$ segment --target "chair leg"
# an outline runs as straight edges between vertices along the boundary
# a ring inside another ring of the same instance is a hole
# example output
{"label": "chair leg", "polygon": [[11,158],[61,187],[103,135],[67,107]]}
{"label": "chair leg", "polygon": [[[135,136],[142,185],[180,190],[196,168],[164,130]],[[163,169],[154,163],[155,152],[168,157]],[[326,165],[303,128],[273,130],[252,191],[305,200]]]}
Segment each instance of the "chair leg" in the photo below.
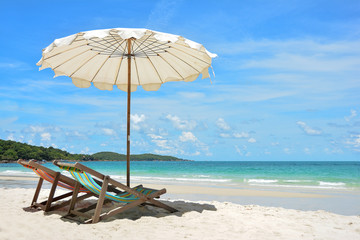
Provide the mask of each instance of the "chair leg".
{"label": "chair leg", "polygon": [[47,212],[49,211],[53,200],[56,189],[60,175],[60,173],[58,172],[56,172],[55,176],[51,189],[48,199],[45,206],[45,210],[43,211]]}
{"label": "chair leg", "polygon": [[77,198],[80,188],[80,183],[78,182],[76,182],[73,192],[69,208],[68,213],[69,214],[71,214],[71,211],[74,210],[76,202],[77,202]]}
{"label": "chair leg", "polygon": [[109,180],[109,176],[105,176],[102,186],[98,201],[96,209],[94,213],[94,215],[92,219],[92,223],[96,223],[99,222],[100,216],[100,215],[104,201],[108,185]]}
{"label": "chair leg", "polygon": [[33,204],[36,203],[41,189],[43,181],[43,178],[39,178],[38,184],[35,192],[31,203],[31,207],[35,205]]}

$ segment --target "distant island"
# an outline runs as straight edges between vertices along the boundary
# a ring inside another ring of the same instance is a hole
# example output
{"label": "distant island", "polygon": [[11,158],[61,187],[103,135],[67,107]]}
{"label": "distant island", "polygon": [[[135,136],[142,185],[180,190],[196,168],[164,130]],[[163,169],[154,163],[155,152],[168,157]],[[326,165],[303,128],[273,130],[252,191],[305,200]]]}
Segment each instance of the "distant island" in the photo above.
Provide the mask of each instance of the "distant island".
{"label": "distant island", "polygon": [[[113,152],[99,152],[91,155],[87,154],[72,154],[66,151],[61,150],[56,148],[50,147],[35,146],[24,143],[8,140],[0,140],[0,162],[6,163],[7,162],[13,162],[19,159],[33,159],[43,161],[41,160],[49,161],[62,159],[66,160],[81,161],[126,161],[126,155]],[[146,154],[135,154],[131,155],[131,161],[191,161],[187,160],[178,158],[172,156],[168,156],[158,155],[148,153]]]}

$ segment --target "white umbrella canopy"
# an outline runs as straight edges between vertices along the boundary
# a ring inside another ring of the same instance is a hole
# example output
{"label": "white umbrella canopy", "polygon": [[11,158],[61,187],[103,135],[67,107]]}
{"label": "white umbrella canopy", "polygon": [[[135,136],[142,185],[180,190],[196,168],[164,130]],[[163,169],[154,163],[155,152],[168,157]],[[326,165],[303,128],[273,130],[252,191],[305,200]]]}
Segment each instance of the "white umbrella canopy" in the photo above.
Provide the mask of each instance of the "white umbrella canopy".
{"label": "white umbrella canopy", "polygon": [[218,55],[209,52],[200,44],[177,35],[159,32],[145,29],[114,28],[81,32],[56,40],[43,50],[41,59],[37,64],[41,69],[50,68],[55,72],[55,77],[65,75],[71,78],[74,85],[81,88],[91,87],[91,83],[100,90],[112,90],[114,85],[128,93],[127,126],[127,185],[130,186],[130,104],[131,94],[140,85],[147,91],[157,91],[163,83],[173,81],[194,81],[201,73],[203,78],[210,78],[209,69],[213,58]]}
{"label": "white umbrella canopy", "polygon": [[[124,91],[128,91],[128,61],[123,61],[131,57],[131,91],[135,91],[140,84],[145,91],[151,91],[158,90],[163,83],[171,81],[194,81],[201,73],[203,79],[209,77],[208,68],[211,66],[212,58],[217,56],[209,52],[200,44],[176,35],[153,31],[145,29],[135,29],[115,28],[111,29],[96,30],[77,33],[60,39],[56,39],[53,43],[43,50],[42,58],[37,64],[41,70],[47,68],[52,68],[57,76],[65,75],[71,77],[74,84],[78,87],[85,88],[91,86],[91,82],[96,87],[102,90],[112,90],[114,85]],[[130,45],[130,54],[128,51]]]}

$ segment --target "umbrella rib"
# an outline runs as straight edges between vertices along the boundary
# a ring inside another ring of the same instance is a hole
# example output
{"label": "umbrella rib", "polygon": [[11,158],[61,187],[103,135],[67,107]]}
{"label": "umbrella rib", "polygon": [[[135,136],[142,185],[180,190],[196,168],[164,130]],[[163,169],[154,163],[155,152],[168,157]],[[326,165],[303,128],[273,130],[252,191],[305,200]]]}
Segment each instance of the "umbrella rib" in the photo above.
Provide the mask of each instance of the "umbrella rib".
{"label": "umbrella rib", "polygon": [[116,85],[117,80],[121,66],[123,60],[123,56],[122,58],[121,56],[119,64],[117,71],[117,73],[115,79],[114,85]]}
{"label": "umbrella rib", "polygon": [[125,52],[125,50],[126,49],[122,48],[122,44],[127,40],[123,39],[121,40],[123,41],[118,41],[118,38],[117,40],[111,32],[110,35],[118,45],[115,50],[119,48],[120,46],[122,51],[123,51],[123,56]]}
{"label": "umbrella rib", "polygon": [[76,54],[76,55],[69,58],[64,61],[56,66],[57,67],[53,67],[53,69],[55,69],[62,65],[63,64],[75,58],[76,57],[81,55],[88,51],[92,50],[90,49],[86,49],[86,50],[78,54]]}
{"label": "umbrella rib", "polygon": [[[159,53],[154,50],[163,50],[168,48],[167,43],[159,43],[156,41],[149,41],[150,43],[146,45],[143,46],[145,47],[141,47],[139,46],[140,49],[145,53],[149,51],[151,51],[155,53],[156,55]],[[161,46],[165,45],[164,46],[166,47],[161,48]],[[156,44],[158,45],[153,45]]]}
{"label": "umbrella rib", "polygon": [[[146,56],[149,61],[156,72],[162,84],[164,83],[161,78],[160,74],[159,73],[155,67],[149,56],[147,55],[145,51],[143,51],[145,56]],[[142,47],[141,50],[143,50]]]}
{"label": "umbrella rib", "polygon": [[147,58],[156,72],[162,84],[165,82],[162,80],[160,75],[156,68],[151,60],[149,56],[147,56]]}
{"label": "umbrella rib", "polygon": [[81,67],[80,65],[74,72],[69,75],[69,77],[73,77],[71,76],[74,75],[79,69],[80,71],[80,67],[81,68],[91,60],[98,55],[99,55],[99,53],[95,53],[97,54],[93,54],[95,55],[85,61],[82,65],[81,63]]}
{"label": "umbrella rib", "polygon": [[[100,41],[92,40],[92,41],[100,45],[101,46],[92,46],[98,49],[104,51],[101,53],[106,54],[112,56],[117,49],[118,49],[121,44],[119,44],[119,42],[110,32],[110,36],[114,39],[113,41],[109,41],[109,40],[105,38],[98,40]],[[105,42],[109,44],[109,45],[104,44],[103,42]],[[117,47],[113,48],[117,45]]]}
{"label": "umbrella rib", "polygon": [[119,49],[120,46],[121,48],[121,44],[126,40],[124,40],[120,42],[116,39],[115,38],[114,36],[110,34],[114,39],[116,41],[117,45],[117,46],[113,51],[110,56],[111,56],[115,53],[113,52],[116,52],[118,48]]}
{"label": "umbrella rib", "polygon": [[[96,48],[102,51],[102,53],[107,54],[107,52],[111,52],[112,48],[117,42],[112,43],[107,41],[103,39],[104,40],[98,41],[96,41],[92,40],[96,43],[100,45],[101,46],[93,46],[93,48]],[[105,41],[110,44],[110,46],[106,45],[100,41]]]}
{"label": "umbrella rib", "polygon": [[[140,47],[140,51],[141,49],[145,55],[148,56],[147,52],[148,53],[150,51],[154,53],[156,55],[160,54],[159,53],[159,52],[154,51],[157,49],[155,48],[162,45],[166,45],[165,44],[161,44],[157,46],[151,47],[153,48],[147,47],[151,45],[152,44],[150,44],[146,46],[145,47],[145,48]],[[170,48],[168,47],[169,46],[165,47],[162,49],[159,48],[159,50],[164,50],[165,53],[165,50],[164,49]]]}
{"label": "umbrella rib", "polygon": [[158,56],[164,60],[176,73],[178,73],[181,78],[184,79],[184,77],[167,61],[166,61],[164,57],[162,57],[159,53]]}
{"label": "umbrella rib", "polygon": [[63,51],[50,56],[43,59],[44,61],[56,56],[63,53],[74,49],[80,47],[87,45],[86,42],[85,44],[77,46],[75,46],[71,48],[67,49]]}
{"label": "umbrella rib", "polygon": [[[105,64],[108,60],[109,58],[110,60],[111,55],[109,55],[105,60],[98,70],[97,71],[96,73],[91,80],[92,83],[93,81],[97,75],[100,71],[101,69]],[[115,48],[112,53],[114,53],[115,52],[117,48]]]}
{"label": "umbrella rib", "polygon": [[[143,43],[144,45],[144,41],[145,42],[154,34],[150,34],[147,38],[142,41],[137,47],[138,48],[136,48],[132,51],[135,52]],[[135,40],[134,43],[135,45]]]}
{"label": "umbrella rib", "polygon": [[118,77],[122,62],[124,58],[125,54],[125,50],[127,47],[128,42],[124,39],[123,42],[125,41],[125,48],[123,49],[123,53],[121,57],[121,61],[120,61],[117,73],[115,80],[115,84],[116,84]]}
{"label": "umbrella rib", "polygon": [[94,79],[97,75],[106,62],[110,57],[111,56],[108,56],[99,68],[95,74],[92,78],[90,82],[93,82]]}
{"label": "umbrella rib", "polygon": [[[118,48],[122,46],[120,45],[126,40],[121,41],[121,44],[110,32],[111,37],[112,36],[114,40],[115,41],[119,44],[118,45],[111,55],[118,49],[120,49]],[[123,58],[121,58],[120,61],[117,71],[116,76],[114,80],[113,85],[117,84],[116,83],[119,72],[119,71],[122,61]]]}
{"label": "umbrella rib", "polygon": [[[175,44],[173,44],[175,45],[170,47],[173,48],[184,53],[193,57],[207,64],[209,64],[209,63],[203,60],[192,54],[190,54],[183,50],[179,48],[177,48]],[[199,51],[199,52],[203,53],[204,52]],[[205,52],[204,54],[206,54]]]}
{"label": "umbrella rib", "polygon": [[180,60],[192,68],[200,74],[201,72],[195,68],[190,64],[181,58],[172,53],[168,51],[166,52],[168,53]]}

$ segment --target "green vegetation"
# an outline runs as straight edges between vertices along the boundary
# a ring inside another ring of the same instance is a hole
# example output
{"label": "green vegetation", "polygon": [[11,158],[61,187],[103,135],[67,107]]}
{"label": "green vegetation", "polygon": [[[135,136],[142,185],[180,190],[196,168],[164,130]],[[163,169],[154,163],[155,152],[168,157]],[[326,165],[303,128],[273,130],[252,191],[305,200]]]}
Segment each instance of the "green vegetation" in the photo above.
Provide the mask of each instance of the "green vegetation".
{"label": "green vegetation", "polygon": [[15,161],[19,159],[19,158],[24,159],[29,159],[44,160],[49,161],[57,159],[82,160],[92,160],[91,155],[77,154],[70,154],[69,152],[58,149],[51,147],[45,148],[47,147],[40,147],[18,142],[7,140],[9,141],[1,140],[0,138],[0,160]]}
{"label": "green vegetation", "polygon": [[[72,154],[66,151],[65,151],[51,147],[43,147],[33,146],[28,144],[17,142],[9,140],[0,140],[0,161],[16,161],[21,158],[22,159],[31,159],[51,161],[53,160],[60,159],[80,161],[105,160],[112,161],[126,161],[126,155],[112,152],[102,152],[96,153],[92,155],[82,154]],[[150,154],[140,154],[138,155],[131,155],[131,160],[134,161],[187,161],[185,160],[170,156],[165,156]]]}
{"label": "green vegetation", "polygon": [[[169,156],[164,156],[152,154],[142,154],[134,155],[136,154],[132,155],[131,156],[131,160],[134,161],[183,161],[185,160],[181,159],[175,157]],[[97,160],[101,160],[120,161],[126,161],[126,155],[112,152],[100,152],[95,154],[91,155],[92,158]]]}

